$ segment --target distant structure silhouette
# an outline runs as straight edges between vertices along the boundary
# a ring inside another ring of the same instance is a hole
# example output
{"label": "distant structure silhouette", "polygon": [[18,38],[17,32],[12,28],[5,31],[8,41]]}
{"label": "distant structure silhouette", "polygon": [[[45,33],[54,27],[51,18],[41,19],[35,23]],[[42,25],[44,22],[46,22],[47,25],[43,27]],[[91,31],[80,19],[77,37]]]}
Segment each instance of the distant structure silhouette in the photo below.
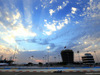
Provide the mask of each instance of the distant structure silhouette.
{"label": "distant structure silhouette", "polygon": [[63,63],[67,64],[71,64],[74,63],[74,52],[70,49],[66,49],[61,51],[61,55],[63,62]]}
{"label": "distant structure silhouette", "polygon": [[13,61],[14,62],[10,56],[10,60],[7,60],[5,57],[3,60],[3,55],[1,55],[0,58],[0,66],[3,65],[12,65]]}
{"label": "distant structure silhouette", "polygon": [[92,57],[91,53],[85,53],[84,57],[83,55],[82,58],[83,64],[90,65],[94,64],[95,62],[93,56]]}

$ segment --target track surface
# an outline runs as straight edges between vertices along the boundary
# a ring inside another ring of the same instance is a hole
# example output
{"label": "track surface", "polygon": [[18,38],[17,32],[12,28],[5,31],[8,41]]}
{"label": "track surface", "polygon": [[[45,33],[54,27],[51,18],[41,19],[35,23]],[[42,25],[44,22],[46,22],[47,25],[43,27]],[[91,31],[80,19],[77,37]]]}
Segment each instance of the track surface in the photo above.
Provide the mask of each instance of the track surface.
{"label": "track surface", "polygon": [[27,72],[0,72],[0,75],[52,75],[50,74],[55,75],[100,75],[100,72],[78,72],[80,73],[77,72],[73,73],[75,72],[71,73],[70,72],[64,73],[39,73]]}

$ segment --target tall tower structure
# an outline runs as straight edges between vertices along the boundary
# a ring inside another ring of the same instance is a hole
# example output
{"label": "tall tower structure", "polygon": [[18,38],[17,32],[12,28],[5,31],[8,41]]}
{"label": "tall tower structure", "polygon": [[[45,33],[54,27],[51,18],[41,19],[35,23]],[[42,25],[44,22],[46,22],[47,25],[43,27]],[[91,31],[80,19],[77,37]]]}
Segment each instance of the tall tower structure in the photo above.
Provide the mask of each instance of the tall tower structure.
{"label": "tall tower structure", "polygon": [[62,50],[61,53],[62,61],[67,64],[72,64],[74,61],[74,52],[72,50],[68,49],[64,50]]}

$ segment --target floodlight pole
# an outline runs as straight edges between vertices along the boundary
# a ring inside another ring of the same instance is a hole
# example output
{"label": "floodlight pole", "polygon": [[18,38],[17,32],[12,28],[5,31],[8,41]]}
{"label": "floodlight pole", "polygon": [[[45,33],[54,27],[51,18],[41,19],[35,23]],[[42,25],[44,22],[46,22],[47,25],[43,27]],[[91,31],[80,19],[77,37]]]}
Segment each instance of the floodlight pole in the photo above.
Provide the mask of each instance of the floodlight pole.
{"label": "floodlight pole", "polygon": [[46,60],[47,55],[45,55],[45,65],[47,61]]}
{"label": "floodlight pole", "polygon": [[49,65],[49,48],[48,50],[48,67]]}
{"label": "floodlight pole", "polygon": [[97,58],[96,51],[94,51],[98,64],[99,63],[98,56]]}
{"label": "floodlight pole", "polygon": [[58,60],[60,63],[60,55],[58,55]]}

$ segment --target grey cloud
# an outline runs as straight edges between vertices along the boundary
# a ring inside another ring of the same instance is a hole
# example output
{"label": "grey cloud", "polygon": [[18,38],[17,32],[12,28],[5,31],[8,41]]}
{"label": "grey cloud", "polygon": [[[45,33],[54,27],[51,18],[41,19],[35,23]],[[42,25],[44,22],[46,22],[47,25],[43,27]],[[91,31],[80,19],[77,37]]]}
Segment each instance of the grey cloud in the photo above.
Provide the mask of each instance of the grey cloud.
{"label": "grey cloud", "polygon": [[56,47],[54,43],[50,43],[50,49],[54,49]]}

